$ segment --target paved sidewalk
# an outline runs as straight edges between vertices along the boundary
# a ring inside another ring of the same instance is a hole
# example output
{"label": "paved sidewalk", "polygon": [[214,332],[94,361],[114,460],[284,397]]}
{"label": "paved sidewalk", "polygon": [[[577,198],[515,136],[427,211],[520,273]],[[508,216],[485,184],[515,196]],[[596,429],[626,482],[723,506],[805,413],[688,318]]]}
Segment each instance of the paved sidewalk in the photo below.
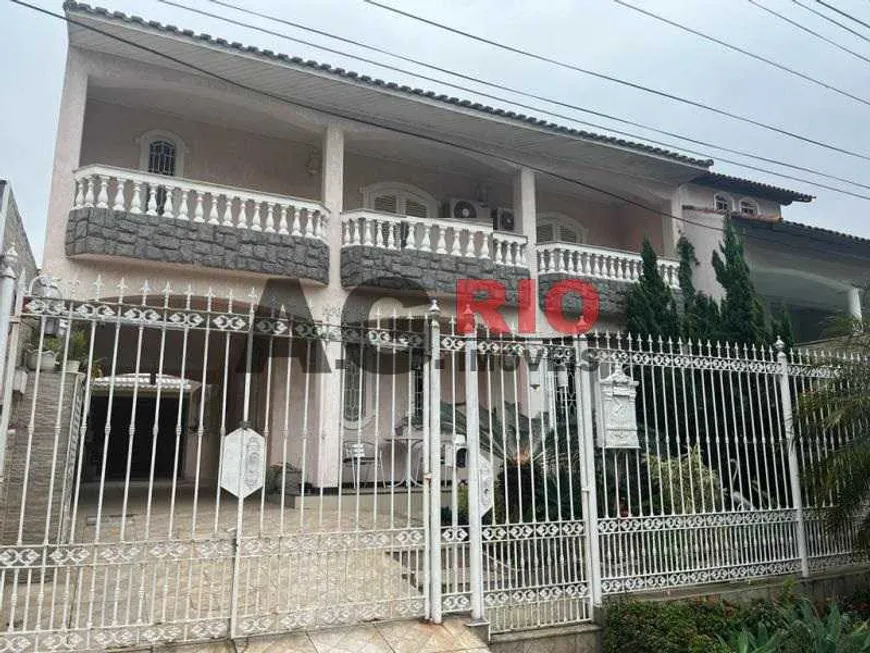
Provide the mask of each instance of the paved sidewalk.
{"label": "paved sidewalk", "polygon": [[441,626],[418,621],[396,621],[377,624],[304,632],[278,637],[253,638],[234,642],[225,641],[192,645],[172,646],[154,649],[155,653],[415,653],[488,653],[487,644],[475,635],[461,618],[447,618]]}

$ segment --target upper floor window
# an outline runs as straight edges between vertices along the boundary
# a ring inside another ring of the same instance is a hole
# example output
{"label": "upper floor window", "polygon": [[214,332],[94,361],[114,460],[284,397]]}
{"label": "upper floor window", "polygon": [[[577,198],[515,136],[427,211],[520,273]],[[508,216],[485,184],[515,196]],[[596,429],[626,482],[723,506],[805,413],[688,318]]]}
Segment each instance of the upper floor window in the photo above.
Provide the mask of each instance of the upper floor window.
{"label": "upper floor window", "polygon": [[186,148],[184,142],[176,135],[170,132],[162,130],[152,130],[143,134],[137,139],[140,146],[140,169],[150,173],[169,176],[183,176],[183,170]]}
{"label": "upper floor window", "polygon": [[538,215],[536,232],[537,242],[543,242],[582,243],[588,240],[588,232],[586,228],[575,220],[566,215],[555,213],[543,213]]}
{"label": "upper floor window", "polygon": [[158,174],[170,176],[175,176],[176,168],[176,148],[175,144],[169,141],[161,140],[154,140],[149,145],[149,149],[148,172]]}
{"label": "upper floor window", "polygon": [[381,182],[367,187],[362,190],[364,208],[400,215],[421,218],[436,218],[438,214],[438,204],[434,197],[422,190],[411,185],[397,182]]}
{"label": "upper floor window", "polygon": [[726,195],[722,194],[716,194],[714,197],[714,206],[716,211],[725,212],[730,212],[732,209],[732,203],[731,198]]}
{"label": "upper floor window", "polygon": [[758,206],[753,200],[744,199],[740,201],[740,214],[748,216],[754,216],[758,215]]}

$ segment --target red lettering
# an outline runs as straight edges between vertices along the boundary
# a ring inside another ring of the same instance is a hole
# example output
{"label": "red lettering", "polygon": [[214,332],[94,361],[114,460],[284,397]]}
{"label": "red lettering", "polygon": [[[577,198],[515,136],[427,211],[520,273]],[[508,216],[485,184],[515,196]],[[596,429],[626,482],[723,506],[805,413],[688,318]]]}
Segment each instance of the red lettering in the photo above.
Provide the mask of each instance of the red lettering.
{"label": "red lettering", "polygon": [[[482,318],[484,323],[494,334],[505,334],[509,332],[509,327],[499,310],[505,303],[505,289],[503,284],[495,280],[458,279],[456,292],[457,300],[456,309],[458,330],[460,334],[466,335],[474,331],[474,314],[478,313]],[[486,298],[478,299],[475,295],[481,292],[486,293]]]}
{"label": "red lettering", "polygon": [[518,333],[531,334],[535,333],[536,327],[536,307],[535,302],[536,298],[535,283],[532,279],[521,279],[518,283]]}
{"label": "red lettering", "polygon": [[[584,333],[591,329],[598,319],[600,305],[598,293],[593,285],[578,279],[564,279],[554,283],[547,292],[544,301],[544,312],[548,322],[556,330],[564,334],[575,335]],[[577,322],[565,317],[563,304],[565,296],[569,294],[574,294],[580,297],[582,304],[581,316]]]}

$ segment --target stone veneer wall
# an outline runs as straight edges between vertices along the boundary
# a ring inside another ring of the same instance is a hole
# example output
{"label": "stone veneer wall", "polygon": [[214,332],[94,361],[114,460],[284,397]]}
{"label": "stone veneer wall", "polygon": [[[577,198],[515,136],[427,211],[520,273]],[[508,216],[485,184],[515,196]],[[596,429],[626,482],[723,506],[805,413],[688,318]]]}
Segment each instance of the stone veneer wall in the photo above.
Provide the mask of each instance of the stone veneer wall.
{"label": "stone veneer wall", "polygon": [[503,282],[506,287],[506,303],[514,306],[517,302],[517,281],[530,277],[528,268],[498,265],[487,259],[454,256],[416,250],[391,250],[362,246],[343,247],[341,254],[341,280],[344,287],[362,286],[387,290],[416,290],[421,288],[428,292],[455,295],[457,279],[491,279]]}
{"label": "stone veneer wall", "polygon": [[[628,282],[590,278],[580,279],[593,285],[599,294],[599,313],[603,315],[620,317],[624,315],[626,306],[626,295],[632,284]],[[557,282],[566,279],[577,279],[577,277],[561,274],[540,274],[539,279],[539,300],[543,309],[546,292]],[[575,294],[568,294],[564,300],[564,309],[567,316],[579,315],[581,308],[581,300]]]}
{"label": "stone veneer wall", "polygon": [[75,209],[70,213],[66,233],[66,252],[67,256],[100,255],[144,259],[157,262],[187,264],[219,269],[245,271],[285,277],[302,278],[328,284],[329,266],[329,252],[327,244],[317,239],[261,232],[231,227],[95,208]]}
{"label": "stone veneer wall", "polygon": [[[27,371],[28,377],[25,391],[14,403],[6,446],[5,483],[0,501],[0,518],[2,522],[2,544],[12,544],[16,542],[23,495],[25,468],[28,462],[28,440],[31,440],[23,535],[22,540],[25,544],[42,543],[52,475],[55,441],[55,428],[58,420],[57,405],[60,400],[62,374],[58,371],[40,371],[38,395],[35,407],[32,438],[29,437],[28,430],[35,386],[35,372]],[[74,409],[81,410],[82,392],[82,374],[67,374],[63,386],[63,400],[59,423],[60,429],[57,441],[57,455],[54,466],[54,486],[52,498],[49,542],[56,541],[63,505],[69,505],[75,481],[74,472],[79,430],[69,428],[80,423]],[[64,495],[65,478],[67,487]]]}

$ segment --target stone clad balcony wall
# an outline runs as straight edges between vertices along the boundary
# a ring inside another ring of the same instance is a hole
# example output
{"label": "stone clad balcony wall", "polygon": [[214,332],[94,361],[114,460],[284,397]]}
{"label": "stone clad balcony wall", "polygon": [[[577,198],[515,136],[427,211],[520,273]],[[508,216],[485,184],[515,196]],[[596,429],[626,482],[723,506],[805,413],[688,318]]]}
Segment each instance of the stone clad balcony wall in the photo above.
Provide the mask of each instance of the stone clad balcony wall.
{"label": "stone clad balcony wall", "polygon": [[140,259],[161,263],[186,264],[218,269],[243,271],[285,277],[301,278],[327,284],[329,274],[329,246],[321,240],[297,236],[251,231],[226,226],[167,219],[163,217],[90,207],[73,210],[69,216],[65,243],[67,256],[109,256]]}
{"label": "stone clad balcony wall", "polygon": [[313,201],[179,178],[99,165],[88,165],[75,172],[76,194],[66,225],[65,252],[69,257],[104,256],[147,260],[157,263],[193,265],[208,268],[304,279],[327,284],[329,279],[328,215],[322,204]]}
{"label": "stone clad balcony wall", "polygon": [[485,280],[490,279],[504,283],[506,291],[506,304],[517,305],[517,284],[519,280],[531,277],[528,268],[498,264],[486,259],[459,257],[435,253],[410,250],[390,250],[359,246],[343,248],[341,255],[341,280],[344,287],[363,287],[394,291],[423,290],[430,293],[455,295],[457,288],[457,281],[461,279]]}

